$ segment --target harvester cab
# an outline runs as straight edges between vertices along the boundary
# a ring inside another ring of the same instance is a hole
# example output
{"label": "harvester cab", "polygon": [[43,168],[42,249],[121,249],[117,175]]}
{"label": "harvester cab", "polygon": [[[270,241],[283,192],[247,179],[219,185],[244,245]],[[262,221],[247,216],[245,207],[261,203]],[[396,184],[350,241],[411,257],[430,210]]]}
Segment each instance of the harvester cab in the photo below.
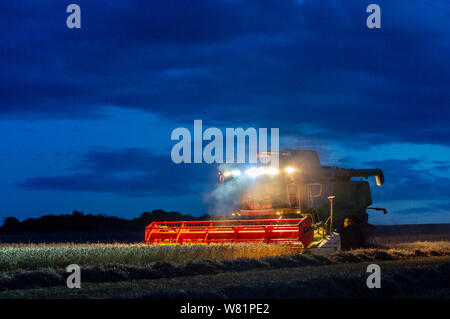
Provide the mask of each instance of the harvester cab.
{"label": "harvester cab", "polygon": [[376,183],[380,187],[384,182],[384,175],[380,169],[349,169],[331,166],[322,166],[317,152],[306,150],[288,150],[280,152],[279,169],[265,167],[248,169],[245,174],[237,170],[220,172],[225,184],[229,178],[246,178],[246,190],[241,194],[239,209],[235,210],[234,215],[241,216],[269,216],[286,218],[301,215],[307,215],[314,219],[315,223],[321,222],[325,224],[330,222],[330,203],[329,196],[335,196],[333,203],[334,208],[333,225],[333,231],[341,231],[344,225],[344,219],[350,217],[364,227],[368,225],[368,219],[367,208],[387,212],[381,208],[370,208],[372,201],[369,182],[365,180],[354,180],[354,178],[362,178],[375,177]]}

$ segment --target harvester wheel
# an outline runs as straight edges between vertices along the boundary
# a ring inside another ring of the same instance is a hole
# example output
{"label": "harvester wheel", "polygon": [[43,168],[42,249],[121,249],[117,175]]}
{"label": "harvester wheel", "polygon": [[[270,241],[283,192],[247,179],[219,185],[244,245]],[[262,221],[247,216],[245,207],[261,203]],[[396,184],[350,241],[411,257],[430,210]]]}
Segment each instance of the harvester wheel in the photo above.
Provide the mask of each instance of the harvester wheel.
{"label": "harvester wheel", "polygon": [[361,225],[355,221],[355,219],[350,216],[345,219],[344,224],[344,228],[342,229],[340,234],[341,238],[341,249],[344,250],[357,249],[365,247],[366,237],[363,230]]}

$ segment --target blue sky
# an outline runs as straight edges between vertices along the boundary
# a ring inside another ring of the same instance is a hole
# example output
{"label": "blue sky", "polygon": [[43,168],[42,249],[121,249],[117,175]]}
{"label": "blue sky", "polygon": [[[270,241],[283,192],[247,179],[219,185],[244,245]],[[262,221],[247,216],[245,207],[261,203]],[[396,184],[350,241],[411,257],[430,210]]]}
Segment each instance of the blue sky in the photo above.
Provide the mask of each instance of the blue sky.
{"label": "blue sky", "polygon": [[202,119],[204,127],[280,127],[280,147],[318,150],[323,164],[357,168],[378,167],[385,171],[386,183],[381,187],[373,187],[374,205],[388,208],[389,216],[370,215],[375,224],[450,222],[450,140],[449,133],[450,107],[450,4],[446,1],[377,1],[382,11],[382,29],[367,29],[365,7],[374,1],[210,1],[77,1],[82,11],[82,29],[66,29],[66,6],[75,1],[3,1],[0,5],[0,123],[1,217],[14,215],[22,219],[49,213],[69,213],[74,210],[130,217],[158,208],[199,215],[212,211],[207,195],[217,186],[216,167],[204,164],[175,165],[170,161],[171,131],[180,126],[192,129],[194,119]]}

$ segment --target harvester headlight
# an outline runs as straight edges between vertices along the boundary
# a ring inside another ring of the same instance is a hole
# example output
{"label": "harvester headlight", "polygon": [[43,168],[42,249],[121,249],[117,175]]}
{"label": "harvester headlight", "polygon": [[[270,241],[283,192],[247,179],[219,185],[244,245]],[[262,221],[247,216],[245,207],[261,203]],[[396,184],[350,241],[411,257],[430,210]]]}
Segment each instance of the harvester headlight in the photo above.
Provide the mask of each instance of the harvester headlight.
{"label": "harvester headlight", "polygon": [[267,168],[265,171],[265,173],[270,175],[274,175],[279,173],[278,169],[274,168]]}
{"label": "harvester headlight", "polygon": [[286,169],[285,167],[285,172],[289,174],[293,173],[295,170],[295,168],[291,167],[287,167]]}
{"label": "harvester headlight", "polygon": [[263,167],[259,167],[261,168],[251,168],[247,170],[246,169],[246,174],[251,177],[256,177],[260,175],[275,175],[279,173],[278,169],[269,167],[270,168]]}
{"label": "harvester headlight", "polygon": [[260,175],[260,170],[257,168],[251,168],[247,170],[246,169],[246,174],[251,177],[255,177],[259,175]]}
{"label": "harvester headlight", "polygon": [[241,175],[241,171],[237,170],[232,170],[234,171],[227,171],[223,172],[223,175],[224,177],[237,176]]}
{"label": "harvester headlight", "polygon": [[237,170],[233,170],[232,172],[231,170],[231,175],[234,176],[240,176],[241,175],[241,171]]}

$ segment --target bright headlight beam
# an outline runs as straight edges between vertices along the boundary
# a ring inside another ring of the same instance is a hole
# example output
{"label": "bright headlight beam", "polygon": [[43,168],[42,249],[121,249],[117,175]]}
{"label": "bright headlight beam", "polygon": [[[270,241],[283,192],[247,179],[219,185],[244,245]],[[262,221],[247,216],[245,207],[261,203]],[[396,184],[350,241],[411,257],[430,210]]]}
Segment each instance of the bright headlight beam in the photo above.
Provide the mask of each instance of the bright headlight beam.
{"label": "bright headlight beam", "polygon": [[223,174],[224,177],[237,176],[241,175],[241,171],[239,170],[235,170],[231,171],[224,171]]}
{"label": "bright headlight beam", "polygon": [[292,167],[287,167],[286,169],[285,167],[285,172],[289,174],[295,171],[296,170]]}
{"label": "bright headlight beam", "polygon": [[[254,167],[246,170],[245,173],[250,177],[256,177],[260,175],[275,175],[279,173],[279,171],[277,168],[267,167]],[[237,176],[243,175],[241,174],[243,173],[239,170],[233,170],[231,171],[225,171],[222,173],[224,177]]]}
{"label": "bright headlight beam", "polygon": [[279,173],[278,169],[274,168],[269,168],[265,170],[265,173],[270,175],[274,175]]}
{"label": "bright headlight beam", "polygon": [[251,168],[247,170],[246,169],[246,174],[251,177],[255,177],[259,175],[259,169],[257,168]]}
{"label": "bright headlight beam", "polygon": [[260,175],[274,175],[279,173],[278,169],[274,168],[267,168],[261,167],[263,168],[251,168],[247,170],[246,169],[246,174],[251,177],[256,177]]}
{"label": "bright headlight beam", "polygon": [[231,170],[231,175],[234,176],[240,176],[241,175],[241,171],[237,170],[233,170],[232,172]]}

